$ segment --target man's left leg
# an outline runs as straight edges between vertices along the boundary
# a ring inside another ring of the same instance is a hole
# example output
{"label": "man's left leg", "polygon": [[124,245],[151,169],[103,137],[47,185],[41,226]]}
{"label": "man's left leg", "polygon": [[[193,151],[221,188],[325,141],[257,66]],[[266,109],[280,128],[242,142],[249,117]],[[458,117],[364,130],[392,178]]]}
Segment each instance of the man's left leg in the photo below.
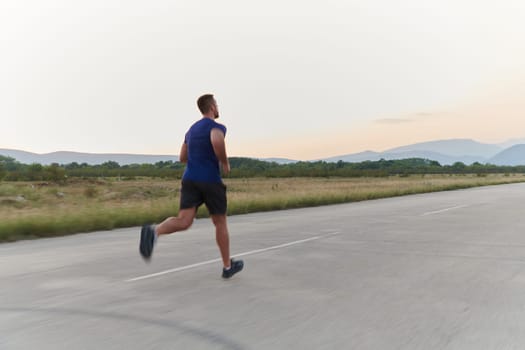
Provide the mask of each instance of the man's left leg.
{"label": "man's left leg", "polygon": [[220,251],[223,262],[224,268],[229,268],[230,266],[229,236],[229,232],[228,232],[226,215],[211,215],[212,220],[216,230],[216,241]]}
{"label": "man's left leg", "polygon": [[230,258],[229,234],[227,224],[227,205],[226,186],[222,183],[212,183],[210,184],[205,184],[203,190],[204,194],[204,202],[209,212],[216,229],[216,241],[220,251],[223,263],[223,269],[222,278],[230,278],[236,273],[241,271],[244,265],[242,260],[234,260]]}
{"label": "man's left leg", "polygon": [[223,262],[223,269],[222,278],[228,278],[232,277],[235,273],[240,272],[243,268],[244,264],[242,260],[234,260],[230,258],[229,239],[229,232],[228,232],[226,215],[224,214],[217,215],[212,214],[211,217],[216,229],[216,239],[221,255]]}

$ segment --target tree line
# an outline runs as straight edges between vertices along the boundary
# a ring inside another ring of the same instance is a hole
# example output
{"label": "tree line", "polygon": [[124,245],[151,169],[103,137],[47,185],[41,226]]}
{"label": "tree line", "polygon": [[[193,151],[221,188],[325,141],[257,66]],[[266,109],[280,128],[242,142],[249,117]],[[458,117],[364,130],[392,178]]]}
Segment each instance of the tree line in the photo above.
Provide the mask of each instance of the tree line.
{"label": "tree line", "polygon": [[[314,162],[299,162],[287,164],[281,164],[248,158],[230,157],[231,172],[227,177],[236,178],[261,177],[383,177],[395,175],[407,176],[414,174],[476,174],[505,173],[525,173],[525,166],[500,166],[476,163],[469,165],[459,162],[449,165],[442,165],[438,162],[426,159],[416,158],[397,160],[364,161],[359,163],[318,161]],[[29,164],[23,164],[10,157],[0,156],[0,180],[9,181],[64,181],[70,178],[85,178],[116,177],[125,180],[140,177],[152,177],[180,179],[183,174],[185,165],[179,162],[163,161],[152,164],[141,164],[121,165],[117,162],[111,161],[98,165],[90,165],[86,163],[78,163],[42,165],[37,163]]]}

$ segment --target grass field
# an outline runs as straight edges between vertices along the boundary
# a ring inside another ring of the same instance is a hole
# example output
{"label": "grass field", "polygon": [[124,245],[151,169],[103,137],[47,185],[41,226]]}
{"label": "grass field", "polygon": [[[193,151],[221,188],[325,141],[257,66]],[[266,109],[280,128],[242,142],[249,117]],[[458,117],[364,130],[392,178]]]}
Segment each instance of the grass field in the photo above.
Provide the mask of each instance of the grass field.
{"label": "grass field", "polygon": [[[19,239],[54,236],[82,232],[140,225],[146,222],[158,222],[168,216],[176,215],[178,209],[180,180],[145,179],[129,181],[119,181],[115,179],[101,179],[99,180],[70,180],[65,184],[29,182],[0,182],[0,241],[13,241]],[[411,194],[517,182],[525,182],[525,175],[520,174],[483,176],[469,175],[417,175],[406,177],[368,178],[268,178],[226,179],[225,182],[228,187],[229,215],[359,201]],[[206,216],[206,211],[202,207],[198,217]]]}

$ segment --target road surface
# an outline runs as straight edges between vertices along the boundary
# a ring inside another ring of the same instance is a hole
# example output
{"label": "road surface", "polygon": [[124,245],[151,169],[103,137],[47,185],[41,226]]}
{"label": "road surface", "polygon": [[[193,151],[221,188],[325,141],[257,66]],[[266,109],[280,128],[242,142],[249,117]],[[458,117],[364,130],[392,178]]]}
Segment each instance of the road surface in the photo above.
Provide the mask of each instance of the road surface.
{"label": "road surface", "polygon": [[246,269],[227,282],[220,278],[221,267],[211,222],[205,219],[197,220],[189,231],[161,238],[150,263],[145,264],[138,254],[139,228],[134,228],[12,243],[0,245],[0,349],[361,349],[525,349],[525,183],[418,195],[348,204],[229,217],[232,254],[242,255]]}

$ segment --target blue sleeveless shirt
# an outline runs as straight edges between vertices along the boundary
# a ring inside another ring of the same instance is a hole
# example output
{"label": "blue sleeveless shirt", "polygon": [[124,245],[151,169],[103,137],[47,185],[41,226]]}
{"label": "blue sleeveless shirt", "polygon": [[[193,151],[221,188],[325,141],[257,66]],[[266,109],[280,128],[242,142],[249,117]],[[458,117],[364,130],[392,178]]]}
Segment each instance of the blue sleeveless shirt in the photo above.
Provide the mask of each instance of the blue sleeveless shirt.
{"label": "blue sleeveless shirt", "polygon": [[215,128],[220,129],[226,136],[226,127],[208,118],[202,118],[191,126],[185,136],[184,142],[187,146],[188,152],[188,159],[185,171],[183,176],[183,180],[189,180],[199,182],[219,183],[222,182],[220,174],[219,161],[214,152],[211,142],[211,130]]}

